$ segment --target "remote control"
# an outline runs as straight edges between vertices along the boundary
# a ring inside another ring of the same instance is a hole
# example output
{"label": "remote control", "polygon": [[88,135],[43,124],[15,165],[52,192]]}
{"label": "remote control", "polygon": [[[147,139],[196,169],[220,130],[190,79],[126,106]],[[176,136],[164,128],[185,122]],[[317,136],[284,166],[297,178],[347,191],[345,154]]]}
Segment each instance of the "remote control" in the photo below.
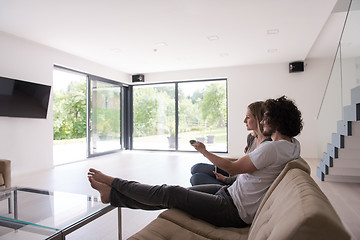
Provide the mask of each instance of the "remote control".
{"label": "remote control", "polygon": [[192,144],[196,143],[196,140],[191,140],[189,141],[191,145]]}

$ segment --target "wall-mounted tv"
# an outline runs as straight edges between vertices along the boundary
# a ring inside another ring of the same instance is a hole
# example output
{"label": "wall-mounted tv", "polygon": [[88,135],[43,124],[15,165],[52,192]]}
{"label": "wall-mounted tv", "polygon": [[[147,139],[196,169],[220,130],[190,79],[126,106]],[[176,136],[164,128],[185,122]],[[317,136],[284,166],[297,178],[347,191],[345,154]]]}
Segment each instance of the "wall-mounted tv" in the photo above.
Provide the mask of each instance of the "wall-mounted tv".
{"label": "wall-mounted tv", "polygon": [[19,80],[0,76],[0,116],[16,117],[27,118],[41,118],[45,119],[47,115],[49,101],[51,86]]}

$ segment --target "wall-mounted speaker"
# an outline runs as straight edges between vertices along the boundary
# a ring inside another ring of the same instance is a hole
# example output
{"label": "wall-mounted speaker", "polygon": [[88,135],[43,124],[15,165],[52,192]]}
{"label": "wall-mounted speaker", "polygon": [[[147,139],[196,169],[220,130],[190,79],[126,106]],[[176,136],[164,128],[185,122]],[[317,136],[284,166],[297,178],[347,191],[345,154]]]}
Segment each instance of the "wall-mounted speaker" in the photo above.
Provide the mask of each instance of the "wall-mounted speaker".
{"label": "wall-mounted speaker", "polygon": [[298,72],[303,72],[304,70],[304,62],[302,61],[295,61],[297,62],[293,62],[289,63],[289,73]]}
{"label": "wall-mounted speaker", "polygon": [[144,74],[135,74],[137,75],[132,75],[132,82],[144,82],[145,78],[144,80]]}

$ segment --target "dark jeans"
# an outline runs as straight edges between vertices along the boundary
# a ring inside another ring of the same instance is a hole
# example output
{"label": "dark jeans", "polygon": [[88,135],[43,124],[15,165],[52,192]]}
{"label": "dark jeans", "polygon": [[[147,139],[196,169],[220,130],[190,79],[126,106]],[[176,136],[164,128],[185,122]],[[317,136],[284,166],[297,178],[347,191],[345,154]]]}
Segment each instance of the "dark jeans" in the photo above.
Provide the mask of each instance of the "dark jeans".
{"label": "dark jeans", "polygon": [[227,186],[215,185],[202,185],[186,188],[180,186],[160,185],[147,185],[132,181],[128,181],[116,178],[112,183],[110,198],[111,205],[118,207],[125,207],[134,209],[155,210],[171,208],[176,208],[185,211],[193,216],[201,219],[220,227],[243,227],[247,226],[238,215],[238,212],[227,190]]}
{"label": "dark jeans", "polygon": [[[190,179],[190,184],[191,182],[192,186],[198,185],[209,184],[218,184],[225,185],[225,183],[218,180],[217,180],[215,175],[213,172],[215,169],[214,165],[210,164],[203,163],[199,163],[194,165],[191,169],[191,173],[192,175]],[[218,168],[216,172],[220,173],[225,176],[229,176],[229,174],[221,169]]]}

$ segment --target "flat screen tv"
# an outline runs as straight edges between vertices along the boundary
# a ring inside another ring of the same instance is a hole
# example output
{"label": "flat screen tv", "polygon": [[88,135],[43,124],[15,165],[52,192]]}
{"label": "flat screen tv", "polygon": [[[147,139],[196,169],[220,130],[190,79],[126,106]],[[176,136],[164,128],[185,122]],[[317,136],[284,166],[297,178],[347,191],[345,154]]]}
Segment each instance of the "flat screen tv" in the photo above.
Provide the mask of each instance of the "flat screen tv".
{"label": "flat screen tv", "polygon": [[29,82],[0,76],[0,116],[16,117],[27,118],[40,118],[45,119],[47,115],[49,101],[51,86],[44,85],[36,83]]}

